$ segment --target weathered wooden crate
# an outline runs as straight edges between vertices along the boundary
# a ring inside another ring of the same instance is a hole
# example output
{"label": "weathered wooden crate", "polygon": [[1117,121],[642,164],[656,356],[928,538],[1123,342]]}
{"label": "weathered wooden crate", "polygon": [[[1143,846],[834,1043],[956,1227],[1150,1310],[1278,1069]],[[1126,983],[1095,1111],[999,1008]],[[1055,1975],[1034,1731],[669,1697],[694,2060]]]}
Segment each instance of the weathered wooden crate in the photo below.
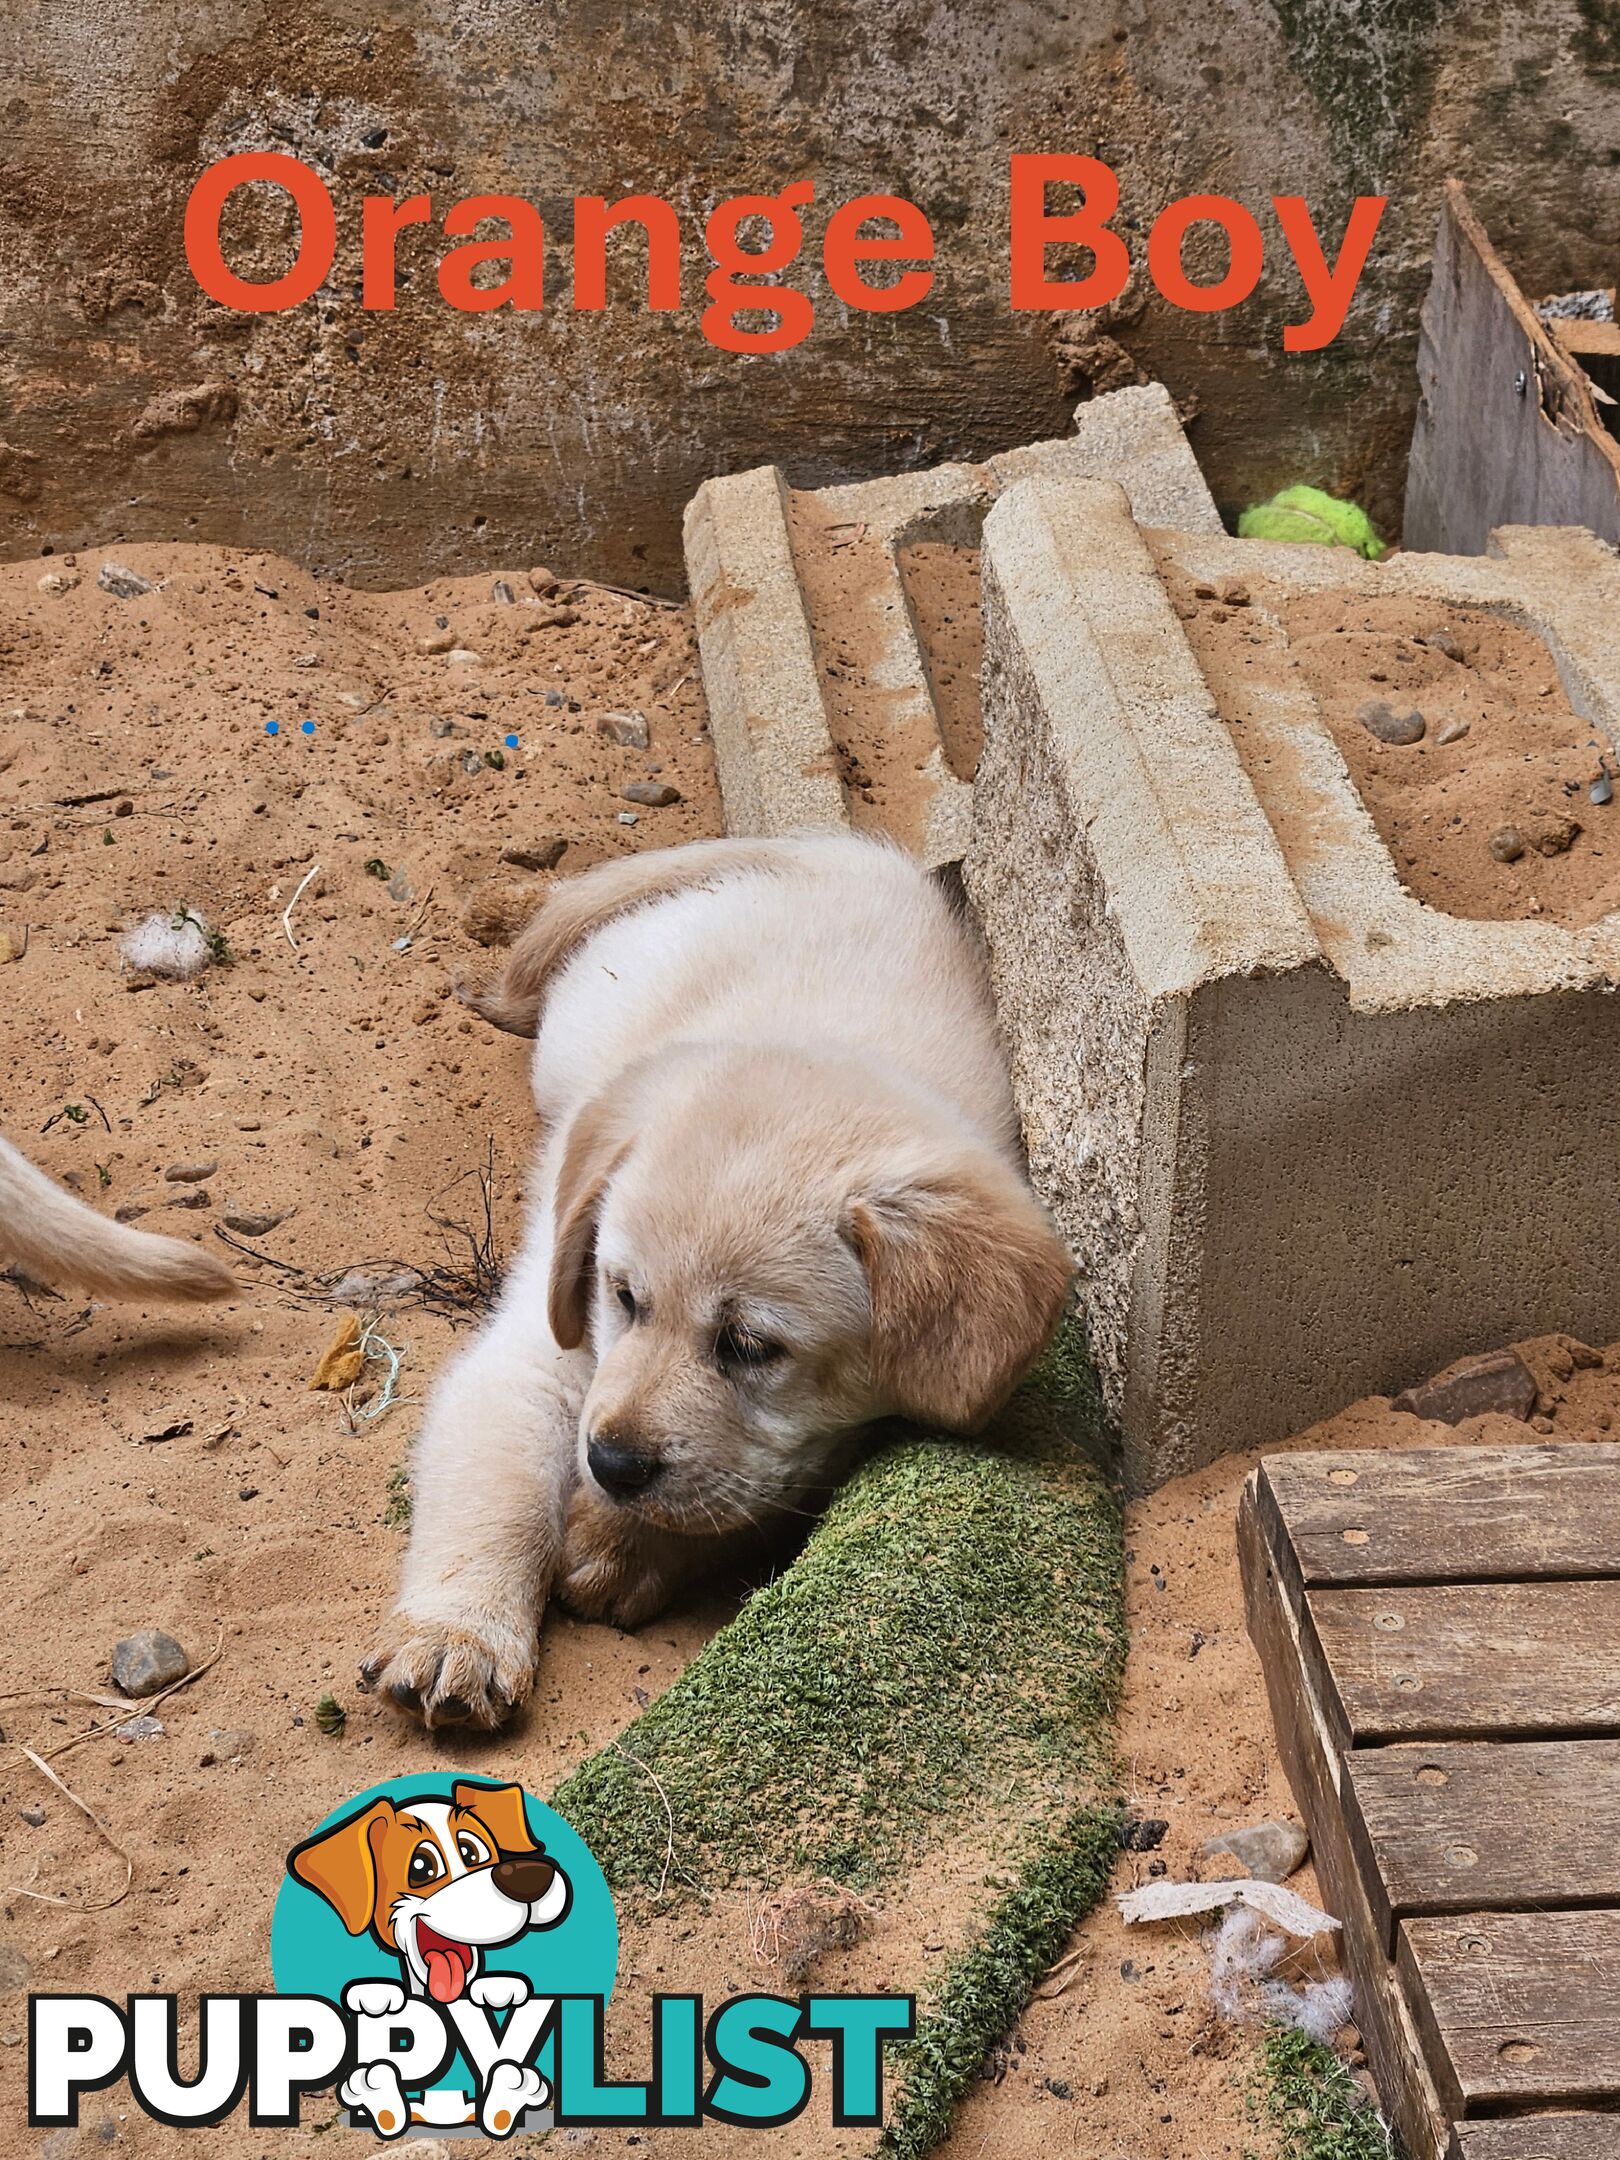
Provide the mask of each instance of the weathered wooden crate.
{"label": "weathered wooden crate", "polygon": [[1620,1894],[1620,1444],[1553,1444],[1266,1457],[1243,1493],[1238,1529],[1250,1625],[1262,1659],[1282,1758],[1310,1831],[1325,1899],[1342,1922],[1359,2023],[1379,2095],[1414,2160],[1615,2160],[1620,2148]]}

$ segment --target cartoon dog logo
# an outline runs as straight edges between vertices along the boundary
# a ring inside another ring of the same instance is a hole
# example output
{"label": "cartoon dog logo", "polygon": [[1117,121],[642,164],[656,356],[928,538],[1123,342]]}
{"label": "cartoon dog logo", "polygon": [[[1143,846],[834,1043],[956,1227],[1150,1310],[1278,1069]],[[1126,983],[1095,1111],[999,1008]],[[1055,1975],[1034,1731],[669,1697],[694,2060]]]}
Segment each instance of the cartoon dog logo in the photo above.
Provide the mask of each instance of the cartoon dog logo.
{"label": "cartoon dog logo", "polygon": [[[404,2008],[408,1995],[427,1997],[447,2011],[465,1999],[481,2010],[510,2010],[529,1999],[528,1982],[518,1973],[485,1972],[485,1952],[562,1922],[573,1898],[568,1876],[530,1835],[521,1788],[456,1782],[447,1796],[418,1797],[402,1805],[382,1797],[300,1844],[288,1855],[288,1871],[333,1907],[351,1936],[366,1934],[399,1958],[403,1983],[353,1982],[344,1996],[352,2007],[370,2016],[391,2016]],[[386,2062],[364,2066],[342,2084],[339,2097],[352,2110],[363,2109],[383,2136],[399,2136],[408,2126],[480,2124],[488,2135],[504,2136],[516,2127],[523,2110],[547,2098],[545,2082],[534,2068],[497,2062],[479,2098],[451,2090],[429,2091],[407,2106],[397,2072]]]}

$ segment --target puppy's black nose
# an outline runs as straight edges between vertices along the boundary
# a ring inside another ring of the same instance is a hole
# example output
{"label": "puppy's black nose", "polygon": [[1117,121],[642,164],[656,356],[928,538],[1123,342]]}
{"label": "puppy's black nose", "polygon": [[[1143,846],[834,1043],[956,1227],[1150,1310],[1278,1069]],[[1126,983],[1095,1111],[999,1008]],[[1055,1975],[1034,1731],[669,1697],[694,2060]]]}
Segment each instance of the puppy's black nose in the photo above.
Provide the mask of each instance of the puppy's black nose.
{"label": "puppy's black nose", "polygon": [[624,1498],[645,1490],[660,1473],[662,1466],[657,1458],[624,1446],[593,1438],[587,1445],[587,1461],[592,1474],[605,1491],[617,1498]]}
{"label": "puppy's black nose", "polygon": [[556,1872],[553,1863],[544,1855],[536,1853],[532,1855],[502,1856],[496,1863],[492,1871],[495,1886],[505,1895],[518,1903],[531,1904],[544,1897],[550,1888]]}

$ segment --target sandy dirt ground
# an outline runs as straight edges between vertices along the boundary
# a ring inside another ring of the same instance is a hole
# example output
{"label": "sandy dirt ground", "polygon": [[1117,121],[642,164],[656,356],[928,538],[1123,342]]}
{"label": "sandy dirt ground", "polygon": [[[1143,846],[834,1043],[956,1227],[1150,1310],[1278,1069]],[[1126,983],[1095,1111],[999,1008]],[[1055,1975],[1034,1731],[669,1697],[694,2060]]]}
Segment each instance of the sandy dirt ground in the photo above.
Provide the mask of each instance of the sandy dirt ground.
{"label": "sandy dirt ground", "polygon": [[[1309,689],[1408,891],[1444,913],[1470,919],[1511,920],[1542,916],[1578,928],[1620,907],[1620,806],[1613,789],[1620,762],[1607,735],[1573,709],[1545,640],[1493,610],[1423,603],[1395,593],[1351,600],[1337,591],[1281,596],[1260,579],[1206,584],[1172,568],[1166,580],[1199,662],[1246,760],[1265,754],[1240,722],[1245,703]],[[1256,614],[1262,607],[1281,621],[1287,643],[1268,633]]]}
{"label": "sandy dirt ground", "polygon": [[[307,1384],[339,1314],[311,1278],[375,1259],[464,1268],[467,1241],[432,1218],[483,1228],[479,1171],[493,1142],[495,1242],[512,1245],[534,1136],[524,1045],[465,1014],[450,986],[500,957],[480,942],[532,907],[549,878],[500,859],[510,849],[570,871],[617,852],[717,831],[719,816],[690,620],[680,612],[508,572],[509,604],[482,578],[383,597],[351,595],[275,559],[186,547],[140,547],[118,558],[158,589],[122,600],[98,588],[99,556],[0,569],[0,939],[23,956],[0,965],[0,1121],[8,1135],[99,1207],[211,1245],[228,1217],[282,1219],[251,1243],[300,1275],[232,1253],[243,1294],[217,1309],[86,1307],[0,1284],[0,1726],[0,2134],[0,2154],[38,2148],[19,2142],[26,1989],[240,1989],[268,1986],[268,1922],[282,1853],[337,1801],[379,1779],[445,1761],[520,1778],[538,1792],[633,1718],[725,1616],[723,1601],[632,1636],[561,1620],[549,1631],[534,1707],[509,1737],[429,1747],[354,1691],[353,1665],[392,1589],[401,1537],[384,1519],[424,1386],[456,1338],[451,1320],[407,1301],[380,1322],[402,1359],[397,1407],[367,1423]],[[114,1641],[153,1621],[214,1667],[160,1709],[161,1736],[66,1745],[95,1720]],[[225,936],[232,958],[192,984],[150,983],[120,967],[119,932],[151,910],[190,906]],[[86,2112],[132,2151],[196,2148],[108,2100]],[[130,1855],[134,1885],[118,1903],[125,1865],[15,1744],[46,1755]],[[651,750],[620,747],[596,727],[611,710],[645,715]],[[679,804],[638,808],[617,791],[642,780],[676,788]],[[329,1690],[350,1712],[341,1737],[320,1732],[314,1707]],[[214,1163],[200,1183],[165,1175]]]}

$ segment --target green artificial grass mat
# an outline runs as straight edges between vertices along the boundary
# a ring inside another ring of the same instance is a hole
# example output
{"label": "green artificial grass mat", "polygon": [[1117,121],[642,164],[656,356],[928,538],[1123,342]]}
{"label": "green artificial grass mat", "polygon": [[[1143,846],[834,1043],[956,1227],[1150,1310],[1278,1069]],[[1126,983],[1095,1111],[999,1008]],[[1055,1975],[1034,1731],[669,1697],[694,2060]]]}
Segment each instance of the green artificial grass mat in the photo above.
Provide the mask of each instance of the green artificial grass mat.
{"label": "green artificial grass mat", "polygon": [[840,1491],[794,1563],[761,1590],[615,1745],[592,1757],[554,1792],[553,1805],[586,1837],[616,1893],[648,1910],[733,1887],[830,1880],[859,1894],[883,1887],[941,1847],[970,1847],[993,1868],[994,1898],[920,2004],[917,2035],[897,2053],[898,2091],[882,2151],[911,2160],[933,2148],[989,2046],[1020,2014],[1035,1980],[1103,1889],[1117,1841],[1118,1806],[1111,1738],[1125,1643],[1121,1515],[1106,1476],[1101,1404],[1073,1323],[1064,1329],[987,1437],[971,1442],[907,1436],[881,1447]]}

